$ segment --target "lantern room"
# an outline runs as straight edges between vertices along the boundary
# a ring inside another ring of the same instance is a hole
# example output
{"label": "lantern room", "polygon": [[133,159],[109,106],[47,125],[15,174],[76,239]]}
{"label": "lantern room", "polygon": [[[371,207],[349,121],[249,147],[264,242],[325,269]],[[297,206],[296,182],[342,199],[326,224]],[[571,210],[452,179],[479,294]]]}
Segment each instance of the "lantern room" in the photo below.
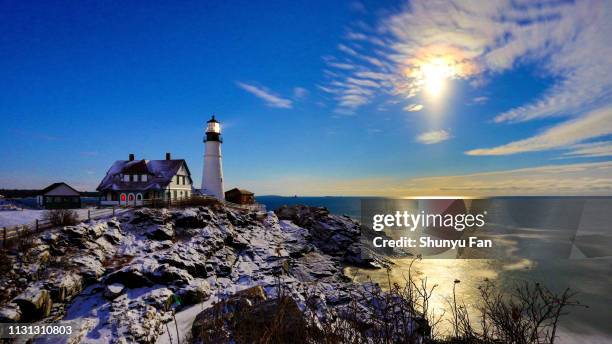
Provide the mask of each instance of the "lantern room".
{"label": "lantern room", "polygon": [[220,123],[215,119],[214,114],[211,119],[207,122],[206,132],[206,136],[204,140],[204,142],[216,141],[221,142],[222,142],[221,135]]}
{"label": "lantern room", "polygon": [[207,122],[207,126],[206,133],[215,133],[220,134],[220,126],[219,122],[215,119],[214,114],[211,119]]}

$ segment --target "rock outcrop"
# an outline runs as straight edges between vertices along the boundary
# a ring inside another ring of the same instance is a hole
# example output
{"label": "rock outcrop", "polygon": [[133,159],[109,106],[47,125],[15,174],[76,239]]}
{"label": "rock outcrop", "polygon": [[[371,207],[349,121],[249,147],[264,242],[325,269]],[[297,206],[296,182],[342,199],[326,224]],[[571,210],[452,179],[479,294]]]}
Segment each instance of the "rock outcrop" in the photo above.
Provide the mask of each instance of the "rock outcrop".
{"label": "rock outcrop", "polygon": [[[316,295],[318,312],[323,318],[347,305],[353,293],[362,287],[351,282],[342,272],[346,265],[377,267],[385,264],[378,258],[363,258],[359,242],[360,228],[357,222],[347,217],[333,215],[323,208],[297,206],[266,213],[218,207],[213,210],[206,207],[175,210],[142,208],[110,220],[100,220],[48,231],[36,239],[40,246],[34,254],[47,253],[46,263],[27,261],[24,254],[10,256],[16,261],[11,272],[0,277],[0,287],[9,284],[15,293],[0,309],[0,321],[33,321],[48,319],[78,320],[81,327],[74,330],[79,342],[89,343],[112,342],[120,338],[127,342],[154,343],[167,328],[175,313],[191,314],[189,306],[205,308],[201,315],[194,314],[189,325],[195,320],[193,333],[205,332],[217,325],[219,338],[234,337],[235,318],[256,319],[252,326],[265,326],[271,320],[270,314],[281,311],[289,315],[289,323],[299,324],[309,296]],[[35,271],[29,275],[21,274],[22,271]]]}

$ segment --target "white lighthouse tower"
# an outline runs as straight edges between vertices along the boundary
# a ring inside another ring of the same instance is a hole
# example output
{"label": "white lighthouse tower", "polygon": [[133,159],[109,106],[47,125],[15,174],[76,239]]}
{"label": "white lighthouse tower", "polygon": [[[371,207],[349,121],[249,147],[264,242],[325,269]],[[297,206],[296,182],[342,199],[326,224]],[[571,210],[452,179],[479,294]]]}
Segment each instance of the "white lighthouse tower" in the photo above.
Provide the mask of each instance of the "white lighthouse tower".
{"label": "white lighthouse tower", "polygon": [[201,192],[203,194],[210,195],[224,201],[222,165],[221,156],[221,144],[222,142],[220,124],[213,115],[211,119],[207,122],[206,135],[204,139],[205,147],[203,173]]}

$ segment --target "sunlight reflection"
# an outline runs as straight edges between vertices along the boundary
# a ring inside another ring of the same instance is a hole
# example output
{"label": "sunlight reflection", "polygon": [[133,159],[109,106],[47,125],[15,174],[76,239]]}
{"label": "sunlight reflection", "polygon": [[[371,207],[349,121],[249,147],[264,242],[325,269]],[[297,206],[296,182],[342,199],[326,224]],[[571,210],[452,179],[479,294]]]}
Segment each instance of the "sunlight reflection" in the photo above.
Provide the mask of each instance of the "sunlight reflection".
{"label": "sunlight reflection", "polygon": [[[437,286],[430,300],[430,306],[434,311],[436,317],[444,315],[436,330],[439,334],[447,334],[450,329],[449,306],[448,302],[452,296],[453,286],[456,279],[460,281],[457,287],[458,300],[465,304],[471,314],[476,314],[479,301],[478,287],[487,279],[493,281],[498,278],[499,267],[497,260],[483,259],[424,259],[415,263],[412,268],[412,276],[418,281],[426,278],[428,287]],[[387,281],[387,273],[386,269],[372,270],[367,270],[355,268],[346,268],[346,274],[361,283],[368,281],[368,277],[372,280],[378,282],[385,289],[389,288],[388,284],[381,281]],[[389,275],[392,284],[397,283],[402,287],[408,277],[408,268],[412,258],[394,260],[395,264]]]}

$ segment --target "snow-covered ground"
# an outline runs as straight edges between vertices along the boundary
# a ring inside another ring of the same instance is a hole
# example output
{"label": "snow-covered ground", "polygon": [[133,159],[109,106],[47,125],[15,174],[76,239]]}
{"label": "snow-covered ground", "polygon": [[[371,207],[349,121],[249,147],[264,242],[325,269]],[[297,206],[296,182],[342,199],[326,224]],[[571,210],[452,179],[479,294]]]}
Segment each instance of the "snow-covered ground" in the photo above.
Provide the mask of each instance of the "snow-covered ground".
{"label": "snow-covered ground", "polygon": [[[22,210],[6,210],[0,211],[0,227],[9,227],[19,225],[26,225],[33,224],[36,219],[43,220],[44,216],[45,210],[40,210],[24,209]],[[88,210],[93,210],[93,208],[74,209],[78,214],[80,219],[86,219]],[[120,213],[126,211],[126,209],[118,209],[115,213]]]}
{"label": "snow-covered ground", "polygon": [[17,225],[26,224],[31,224],[37,219],[42,220],[44,211],[42,210],[33,210],[25,209],[23,210],[10,210],[0,211],[0,227],[9,227]]}

